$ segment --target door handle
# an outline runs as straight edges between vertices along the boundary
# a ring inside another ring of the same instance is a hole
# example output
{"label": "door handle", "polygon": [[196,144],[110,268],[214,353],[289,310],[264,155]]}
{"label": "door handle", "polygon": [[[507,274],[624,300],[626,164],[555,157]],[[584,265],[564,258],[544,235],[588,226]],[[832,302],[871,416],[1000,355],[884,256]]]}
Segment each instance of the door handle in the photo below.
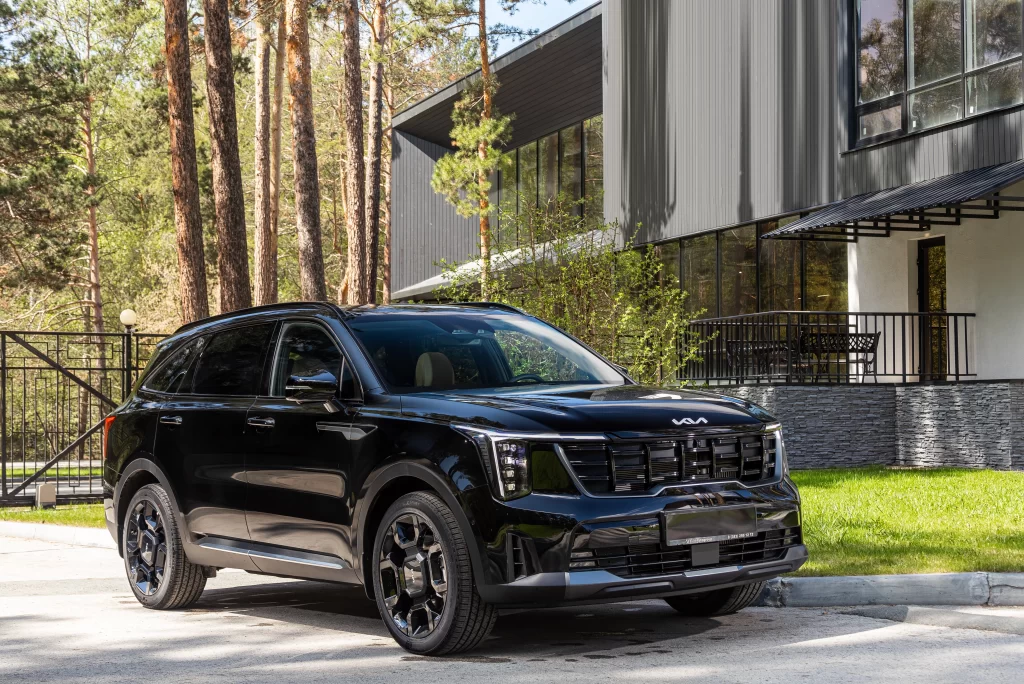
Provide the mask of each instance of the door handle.
{"label": "door handle", "polygon": [[176,426],[180,426],[182,423],[182,417],[177,415],[173,416],[160,416],[159,423],[166,425]]}
{"label": "door handle", "polygon": [[261,428],[273,428],[275,424],[274,419],[269,417],[251,417],[247,419],[247,424],[258,429]]}

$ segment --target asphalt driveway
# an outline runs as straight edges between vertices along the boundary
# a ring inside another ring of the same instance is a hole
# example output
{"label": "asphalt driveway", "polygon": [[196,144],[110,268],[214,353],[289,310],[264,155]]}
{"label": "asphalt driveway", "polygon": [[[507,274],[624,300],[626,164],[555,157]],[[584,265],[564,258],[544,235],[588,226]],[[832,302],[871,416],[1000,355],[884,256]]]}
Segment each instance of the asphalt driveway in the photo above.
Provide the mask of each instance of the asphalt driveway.
{"label": "asphalt driveway", "polygon": [[130,594],[118,556],[110,550],[0,537],[0,682],[227,681],[407,681],[458,684],[485,679],[504,682],[575,681],[856,682],[1021,682],[1024,671],[1024,637],[1015,634],[899,623],[819,609],[751,609],[727,618],[696,620],[681,619],[661,601],[653,601],[503,614],[492,637],[479,650],[456,658],[429,659],[408,655],[393,643],[363,591],[316,583],[264,578],[226,570],[210,581],[199,605],[184,612],[159,612],[143,609]]}

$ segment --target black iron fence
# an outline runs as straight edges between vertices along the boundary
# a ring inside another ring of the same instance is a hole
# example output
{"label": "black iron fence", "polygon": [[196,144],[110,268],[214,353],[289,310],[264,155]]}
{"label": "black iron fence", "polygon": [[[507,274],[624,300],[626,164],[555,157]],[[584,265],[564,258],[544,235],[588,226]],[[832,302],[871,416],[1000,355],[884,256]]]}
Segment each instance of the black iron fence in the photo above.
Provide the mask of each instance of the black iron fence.
{"label": "black iron fence", "polygon": [[126,333],[79,333],[24,331],[0,331],[0,505],[24,505],[33,501],[36,487],[43,482],[54,482],[60,502],[99,500],[102,496],[102,421],[127,395],[137,375],[148,360],[154,346],[163,336]]}
{"label": "black iron fence", "polygon": [[975,313],[907,313],[779,311],[694,321],[690,329],[701,339],[699,359],[687,365],[686,376],[690,382],[725,385],[769,383],[802,384],[953,382],[976,376],[974,355]]}

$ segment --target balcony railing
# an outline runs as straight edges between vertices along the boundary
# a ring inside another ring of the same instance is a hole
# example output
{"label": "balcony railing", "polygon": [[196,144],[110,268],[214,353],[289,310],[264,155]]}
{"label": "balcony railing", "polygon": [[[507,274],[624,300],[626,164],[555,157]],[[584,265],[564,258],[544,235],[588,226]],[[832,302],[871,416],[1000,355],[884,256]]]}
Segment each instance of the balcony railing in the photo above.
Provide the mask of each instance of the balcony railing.
{"label": "balcony railing", "polygon": [[779,311],[694,321],[690,329],[701,339],[699,359],[687,365],[686,376],[691,382],[723,385],[771,383],[792,384],[956,382],[976,375],[974,353],[975,313],[907,313]]}

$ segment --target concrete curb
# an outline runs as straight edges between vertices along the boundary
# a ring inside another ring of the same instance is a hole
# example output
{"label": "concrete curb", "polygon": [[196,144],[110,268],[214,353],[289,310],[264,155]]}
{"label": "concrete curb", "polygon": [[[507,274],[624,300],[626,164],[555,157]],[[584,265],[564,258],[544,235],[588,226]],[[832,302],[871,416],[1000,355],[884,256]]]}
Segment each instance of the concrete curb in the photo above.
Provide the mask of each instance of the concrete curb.
{"label": "concrete curb", "polygon": [[968,629],[997,632],[1007,634],[1024,635],[1024,618],[1004,615],[989,615],[913,606],[872,606],[842,611],[846,614],[913,624],[959,629]]}
{"label": "concrete curb", "polygon": [[116,544],[106,529],[88,528],[47,524],[0,521],[0,536],[4,536],[39,540],[73,545],[111,549],[116,549]]}
{"label": "concrete curb", "polygon": [[996,573],[977,572],[934,574],[780,578],[770,581],[756,605],[774,607],[816,607],[898,605],[1024,606],[1024,573]]}

